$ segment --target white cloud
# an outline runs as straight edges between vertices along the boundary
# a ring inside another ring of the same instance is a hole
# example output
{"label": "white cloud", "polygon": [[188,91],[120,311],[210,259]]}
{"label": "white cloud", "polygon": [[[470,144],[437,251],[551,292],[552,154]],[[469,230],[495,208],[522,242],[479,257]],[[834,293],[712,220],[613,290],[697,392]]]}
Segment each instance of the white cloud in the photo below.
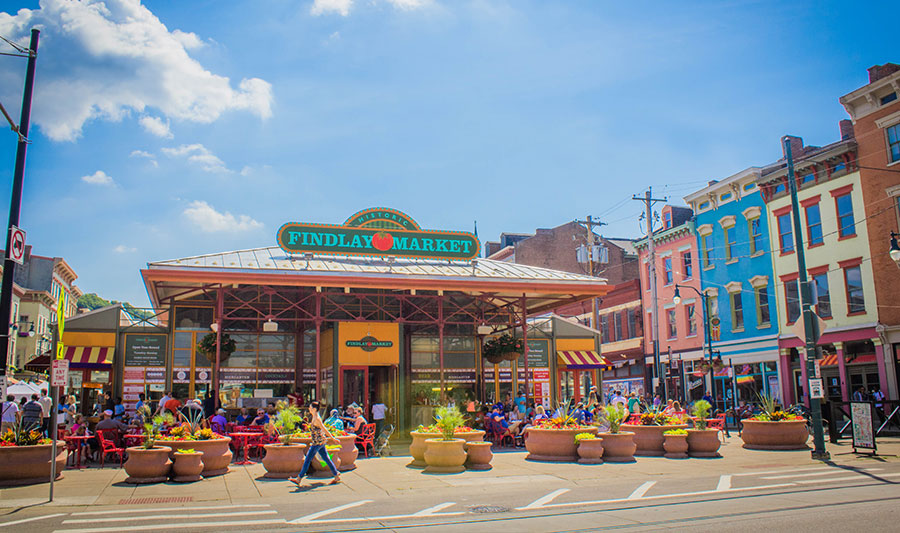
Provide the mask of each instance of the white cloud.
{"label": "white cloud", "polygon": [[396,8],[406,10],[417,9],[425,6],[428,0],[386,0]]}
{"label": "white cloud", "polygon": [[314,1],[310,9],[310,14],[317,16],[332,13],[337,13],[345,17],[349,15],[354,0],[314,0]]}
{"label": "white cloud", "polygon": [[146,158],[154,167],[158,167],[158,164],[153,154],[146,151],[140,150],[133,150],[129,156],[131,157]]}
{"label": "white cloud", "polygon": [[[88,120],[120,120],[134,112],[144,113],[147,108],[154,108],[167,118],[202,123],[214,122],[223,112],[234,110],[248,111],[264,119],[270,117],[273,98],[271,84],[259,78],[242,79],[235,88],[230,79],[210,72],[188,54],[188,50],[202,46],[202,41],[195,34],[176,30],[171,32],[149,9],[136,0],[41,0],[41,8],[36,10],[21,9],[14,16],[0,11],[0,34],[26,46],[31,27],[40,27],[43,31],[38,64],[38,80],[35,89],[34,122],[53,140],[75,140]],[[13,101],[20,97],[22,70],[17,62],[1,62],[0,69],[0,99]]]}
{"label": "white cloud", "polygon": [[217,211],[205,201],[195,201],[190,203],[183,213],[187,219],[197,226],[204,232],[241,232],[259,229],[264,226],[259,222],[246,215],[240,215],[237,217],[228,212],[221,213]]}
{"label": "white cloud", "polygon": [[176,148],[162,148],[162,152],[171,157],[186,157],[189,162],[200,165],[203,170],[207,172],[221,172],[219,173],[231,172],[222,160],[215,155],[202,144],[198,144],[182,145]]}
{"label": "white cloud", "polygon": [[81,178],[81,180],[87,183],[95,185],[99,185],[110,186],[114,185],[114,180],[108,175],[104,172],[98,169],[94,174],[90,175],[86,175]]}
{"label": "white cloud", "polygon": [[168,119],[165,123],[161,118],[146,115],[139,118],[139,124],[148,132],[158,137],[169,139],[174,137],[170,130]]}
{"label": "white cloud", "polygon": [[137,248],[133,247],[125,246],[127,245],[120,244],[113,249],[117,253],[132,253],[137,251]]}

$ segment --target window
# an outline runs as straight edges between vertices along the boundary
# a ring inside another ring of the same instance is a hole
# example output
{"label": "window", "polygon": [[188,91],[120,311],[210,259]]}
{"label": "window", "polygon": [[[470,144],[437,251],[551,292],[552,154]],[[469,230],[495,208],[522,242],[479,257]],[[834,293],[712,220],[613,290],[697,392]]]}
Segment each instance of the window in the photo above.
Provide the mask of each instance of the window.
{"label": "window", "polygon": [[707,299],[707,303],[708,307],[707,311],[711,320],[713,318],[718,316],[718,301],[716,295],[710,295]]}
{"label": "window", "polygon": [[667,311],[668,339],[677,339],[677,334],[676,312],[673,308]]}
{"label": "window", "polygon": [[744,321],[742,303],[742,291],[730,293],[731,307],[732,331],[744,329]]}
{"label": "window", "polygon": [[887,95],[886,95],[880,99],[881,106],[882,105],[884,105],[893,101],[897,100],[897,92],[893,92]]}
{"label": "window", "polygon": [[815,177],[815,173],[810,173],[805,175],[800,178],[799,183],[800,185],[808,183],[814,181]]}
{"label": "window", "polygon": [[613,340],[610,338],[609,327],[609,315],[605,314],[600,316],[601,326],[601,330],[602,342],[610,342]]}
{"label": "window", "polygon": [[755,186],[755,184],[751,182],[744,185],[743,188],[744,191],[748,191],[752,190]]}
{"label": "window", "polygon": [[668,229],[672,227],[672,215],[670,211],[668,211],[663,214],[664,220],[664,228]]}
{"label": "window", "polygon": [[732,197],[733,196],[732,193],[725,193],[720,196],[720,200],[723,202],[730,200]]}
{"label": "window", "polygon": [[859,313],[865,312],[865,304],[864,293],[861,278],[861,270],[859,265],[845,268],[844,273],[847,293],[848,309],[848,314]]}
{"label": "window", "polygon": [[750,247],[750,251],[751,255],[763,250],[761,220],[760,216],[748,221],[750,240],[749,239]]}
{"label": "window", "polygon": [[800,299],[798,282],[797,278],[784,282],[785,294],[787,313],[787,323],[792,324],[797,321],[800,315]]}
{"label": "window", "polygon": [[839,238],[848,237],[856,234],[854,221],[852,201],[851,195],[848,193],[835,198],[837,215],[838,220]]}
{"label": "window", "polygon": [[786,187],[784,183],[779,183],[774,187],[773,194],[777,194],[781,192],[785,192],[786,191]]}
{"label": "window", "polygon": [[828,286],[827,272],[823,272],[812,276],[811,284],[813,295],[813,299],[816,303],[816,314],[820,317],[829,319],[832,315],[830,303],[830,296]]}
{"label": "window", "polygon": [[701,253],[703,265],[704,268],[711,268],[710,254],[710,250],[713,244],[712,241],[712,234],[701,235]]}
{"label": "window", "polygon": [[807,232],[808,246],[812,247],[823,243],[823,236],[820,211],[818,203],[807,206],[805,209],[807,224]]}
{"label": "window", "polygon": [[697,332],[696,309],[694,304],[685,304],[685,309],[687,325],[688,336],[695,336]]}
{"label": "window", "polygon": [[637,328],[638,310],[634,310],[633,312],[628,312],[628,337],[633,338],[637,337]]}
{"label": "window", "polygon": [[779,242],[782,254],[794,251],[794,241],[792,233],[791,216],[790,212],[778,215],[777,220],[779,232]]}
{"label": "window", "polygon": [[699,210],[704,210],[709,208],[710,206],[710,202],[706,201],[701,203],[700,203],[698,207]]}
{"label": "window", "polygon": [[614,332],[613,336],[617,341],[623,339],[622,330],[622,318],[621,313],[616,313],[613,315],[614,321]]}
{"label": "window", "polygon": [[757,314],[758,326],[770,325],[770,317],[769,302],[767,286],[764,286],[756,288]]}
{"label": "window", "polygon": [[672,284],[674,279],[673,275],[672,266],[672,257],[668,256],[663,259],[664,268],[665,276],[665,284],[668,285]]}
{"label": "window", "polygon": [[686,251],[681,255],[682,260],[682,264],[683,280],[687,280],[692,278],[693,274],[692,265],[692,254],[690,251]]}
{"label": "window", "polygon": [[724,228],[725,242],[726,244],[725,249],[726,257],[726,261],[732,260],[733,256],[733,249],[736,244],[735,227],[733,226],[728,227]]}
{"label": "window", "polygon": [[898,124],[887,128],[889,161],[894,162],[900,161],[900,124]]}
{"label": "window", "polygon": [[651,275],[651,266],[649,262],[648,262],[646,266],[647,280],[647,282],[645,290],[650,291],[651,289],[652,278]]}

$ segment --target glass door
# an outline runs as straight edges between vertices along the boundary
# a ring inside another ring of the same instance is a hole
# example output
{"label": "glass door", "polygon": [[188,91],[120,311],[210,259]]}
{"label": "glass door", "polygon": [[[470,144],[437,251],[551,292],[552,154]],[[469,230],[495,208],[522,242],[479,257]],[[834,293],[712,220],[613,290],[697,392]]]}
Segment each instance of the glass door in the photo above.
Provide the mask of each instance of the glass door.
{"label": "glass door", "polygon": [[342,407],[346,407],[354,403],[368,411],[369,385],[369,368],[364,366],[360,367],[341,366],[341,395]]}

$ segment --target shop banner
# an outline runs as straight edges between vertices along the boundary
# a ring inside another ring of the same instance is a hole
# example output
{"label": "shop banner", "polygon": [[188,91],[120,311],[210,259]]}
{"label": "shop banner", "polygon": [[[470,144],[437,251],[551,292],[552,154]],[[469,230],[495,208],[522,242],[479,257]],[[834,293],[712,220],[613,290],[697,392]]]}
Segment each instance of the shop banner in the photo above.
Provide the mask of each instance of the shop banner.
{"label": "shop banner", "polygon": [[257,382],[261,384],[270,384],[295,383],[295,370],[288,368],[271,368],[269,369],[258,369],[258,375]]}
{"label": "shop banner", "polygon": [[241,384],[246,383],[255,383],[257,380],[257,370],[254,368],[220,368],[220,372],[221,376],[220,381],[223,383],[237,383]]}
{"label": "shop banner", "polygon": [[172,378],[173,383],[190,383],[190,373],[191,369],[182,367],[174,367],[172,374]]}
{"label": "shop banner", "polygon": [[165,383],[165,370],[164,366],[159,368],[149,368],[145,369],[145,383]]}
{"label": "shop banner", "polygon": [[212,372],[211,368],[196,368],[195,371],[195,383],[211,383],[212,377]]}
{"label": "shop banner", "polygon": [[316,369],[311,369],[303,368],[303,384],[310,384],[314,385],[316,381]]}
{"label": "shop banner", "polygon": [[154,367],[165,366],[166,362],[167,334],[153,334],[149,335],[139,334],[126,334],[125,347],[125,366],[152,366]]}
{"label": "shop banner", "polygon": [[[476,373],[475,369],[445,369],[444,374],[444,379],[445,383],[475,383],[476,379]],[[439,370],[421,369],[412,369],[412,374],[411,379],[413,383],[439,383],[441,379]]]}

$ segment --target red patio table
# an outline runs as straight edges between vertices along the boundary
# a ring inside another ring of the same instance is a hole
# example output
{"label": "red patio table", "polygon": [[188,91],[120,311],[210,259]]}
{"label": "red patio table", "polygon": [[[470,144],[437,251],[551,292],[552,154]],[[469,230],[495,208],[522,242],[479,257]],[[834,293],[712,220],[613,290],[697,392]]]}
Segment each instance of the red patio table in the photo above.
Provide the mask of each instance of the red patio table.
{"label": "red patio table", "polygon": [[239,445],[243,447],[243,460],[234,463],[237,465],[241,465],[256,464],[248,459],[248,438],[260,435],[260,432],[235,432],[229,434],[229,436],[237,439]]}
{"label": "red patio table", "polygon": [[127,433],[121,436],[125,442],[125,448],[140,445],[144,439],[144,435],[142,434]]}
{"label": "red patio table", "polygon": [[87,445],[87,441],[95,437],[94,436],[84,435],[69,435],[64,437],[65,442],[74,442],[77,447],[76,464],[69,468],[82,469],[82,450]]}

